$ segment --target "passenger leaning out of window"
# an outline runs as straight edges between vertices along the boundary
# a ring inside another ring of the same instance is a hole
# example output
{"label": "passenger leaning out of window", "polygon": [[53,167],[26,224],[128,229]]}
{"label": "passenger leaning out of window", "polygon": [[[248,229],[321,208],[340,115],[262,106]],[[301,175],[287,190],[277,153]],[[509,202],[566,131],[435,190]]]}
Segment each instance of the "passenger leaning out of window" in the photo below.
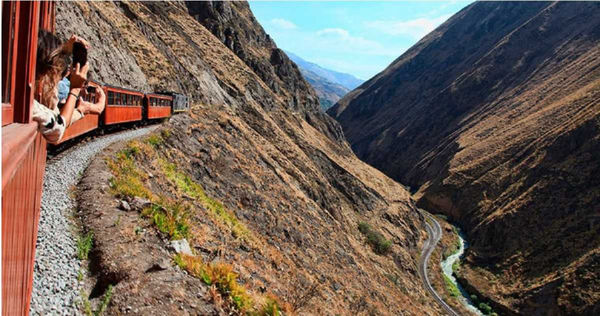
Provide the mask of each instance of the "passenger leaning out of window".
{"label": "passenger leaning out of window", "polygon": [[[49,32],[41,30],[38,37],[35,91],[34,97],[32,119],[39,123],[39,130],[49,142],[54,143],[60,141],[66,128],[71,124],[76,104],[82,89],[86,85],[88,68],[87,57],[87,50],[90,46],[85,40],[73,35],[69,40],[61,45],[57,37]],[[74,46],[83,47],[86,51],[86,56],[82,59],[74,56],[69,78],[69,91],[63,107],[59,110],[58,84],[64,71],[68,67],[67,57],[74,53]],[[81,63],[76,61],[81,59]]]}
{"label": "passenger leaning out of window", "polygon": [[[104,91],[101,87],[96,87],[88,83],[85,88],[81,90],[79,98],[77,101],[75,109],[72,116],[71,123],[72,124],[88,114],[101,114],[105,108],[106,98]],[[70,82],[69,78],[70,74],[70,69],[67,69],[62,76],[63,79],[58,83],[58,96],[59,102],[58,106],[61,110],[66,103],[70,89]],[[94,95],[95,97],[94,103],[86,101],[84,98],[89,95]]]}

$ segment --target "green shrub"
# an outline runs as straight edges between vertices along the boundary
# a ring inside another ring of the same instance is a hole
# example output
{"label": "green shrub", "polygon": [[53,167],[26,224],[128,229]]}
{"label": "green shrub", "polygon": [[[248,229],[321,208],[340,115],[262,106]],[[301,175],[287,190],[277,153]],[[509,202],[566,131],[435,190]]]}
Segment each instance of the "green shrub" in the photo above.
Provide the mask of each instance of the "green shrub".
{"label": "green shrub", "polygon": [[487,304],[483,302],[481,302],[478,306],[481,311],[486,315],[488,315],[492,312],[492,308]]}
{"label": "green shrub", "polygon": [[453,273],[455,273],[456,274],[460,266],[460,260],[456,260],[452,265],[452,269]]}
{"label": "green shrub", "polygon": [[470,297],[471,301],[475,304],[478,300],[478,298],[475,294],[471,294]]}
{"label": "green shrub", "polygon": [[189,223],[188,219],[190,211],[188,207],[179,203],[174,203],[164,200],[159,204],[152,204],[150,207],[146,208],[142,211],[142,215],[150,219],[159,231],[168,235],[173,240],[175,240],[189,237]]}
{"label": "green shrub", "polygon": [[367,237],[367,241],[371,246],[372,248],[377,254],[384,255],[388,253],[391,247],[391,241],[387,240],[382,234],[378,232],[373,230],[369,224],[365,222],[361,222],[358,224],[358,228],[361,233]]}
{"label": "green shrub", "polygon": [[450,295],[451,296],[457,298],[455,297],[460,297],[461,294],[458,288],[457,287],[447,275],[443,274],[444,282],[445,280],[446,288],[447,290]]}
{"label": "green shrub", "polygon": [[171,136],[171,130],[167,128],[166,128],[162,130],[161,129],[161,134],[162,138],[166,140],[167,139]]}
{"label": "green shrub", "polygon": [[111,299],[113,290],[113,286],[109,285],[103,297],[99,307],[98,309],[94,314],[94,316],[99,316],[103,314],[106,310]]}
{"label": "green shrub", "polygon": [[150,145],[155,148],[156,148],[163,144],[164,140],[162,136],[157,134],[153,134],[149,136],[148,136],[145,141]]}
{"label": "green shrub", "polygon": [[230,228],[233,237],[248,241],[252,239],[253,237],[247,227],[241,222],[238,219],[234,213],[226,208],[221,202],[207,195],[200,184],[197,183],[186,174],[178,170],[174,163],[170,163],[163,159],[159,160],[163,171],[167,178],[176,186],[177,190],[201,202],[203,206],[207,209],[221,222]]}
{"label": "green shrub", "polygon": [[87,235],[81,236],[79,237],[76,243],[77,249],[77,258],[81,260],[87,260],[88,258],[89,253],[92,248],[93,244],[93,232],[91,231],[86,234]]}

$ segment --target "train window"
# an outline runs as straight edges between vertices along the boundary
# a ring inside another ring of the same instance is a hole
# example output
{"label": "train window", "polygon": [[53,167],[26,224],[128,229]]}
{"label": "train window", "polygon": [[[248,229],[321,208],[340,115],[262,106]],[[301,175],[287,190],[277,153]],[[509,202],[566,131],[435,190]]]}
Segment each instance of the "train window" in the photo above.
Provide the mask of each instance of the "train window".
{"label": "train window", "polygon": [[114,104],[114,92],[110,91],[108,93],[108,104]]}
{"label": "train window", "polygon": [[12,70],[13,52],[15,45],[15,18],[16,12],[14,4],[3,1],[2,6],[3,6],[2,10],[3,30],[3,35],[4,35],[5,28],[8,28],[9,36],[3,36],[2,37],[2,67],[3,71],[2,86],[2,103],[9,103],[11,102],[10,98],[12,93],[11,89],[12,87]]}
{"label": "train window", "polygon": [[127,95],[123,93],[121,95],[121,101],[122,105],[127,105]]}

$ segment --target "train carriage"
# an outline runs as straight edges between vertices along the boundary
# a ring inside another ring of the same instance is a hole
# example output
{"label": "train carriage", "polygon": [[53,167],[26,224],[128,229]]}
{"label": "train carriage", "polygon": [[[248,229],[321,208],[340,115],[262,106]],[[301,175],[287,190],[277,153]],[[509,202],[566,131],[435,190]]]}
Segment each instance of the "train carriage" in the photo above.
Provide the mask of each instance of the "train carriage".
{"label": "train carriage", "polygon": [[37,123],[31,120],[33,96],[32,88],[35,83],[36,56],[39,29],[54,31],[54,3],[49,1],[2,1],[2,167],[2,315],[26,315],[29,311],[33,277],[34,259],[38,225],[42,186],[46,156],[46,142],[37,129]]}
{"label": "train carriage", "polygon": [[175,92],[169,91],[163,91],[158,93],[172,97],[172,113],[174,114],[188,111],[189,109],[189,100],[187,96]]}
{"label": "train carriage", "polygon": [[145,114],[145,119],[155,119],[170,117],[173,104],[173,97],[168,95],[150,93],[152,94],[146,94],[144,100],[146,109]]}
{"label": "train carriage", "polygon": [[184,112],[189,110],[189,101],[187,96],[177,93],[170,93],[173,97],[173,113],[177,113]]}
{"label": "train carriage", "polygon": [[144,93],[138,91],[112,86],[105,86],[104,91],[107,98],[107,102],[102,117],[103,117],[102,121],[104,125],[112,125],[122,123],[140,121],[143,119],[143,103]]}

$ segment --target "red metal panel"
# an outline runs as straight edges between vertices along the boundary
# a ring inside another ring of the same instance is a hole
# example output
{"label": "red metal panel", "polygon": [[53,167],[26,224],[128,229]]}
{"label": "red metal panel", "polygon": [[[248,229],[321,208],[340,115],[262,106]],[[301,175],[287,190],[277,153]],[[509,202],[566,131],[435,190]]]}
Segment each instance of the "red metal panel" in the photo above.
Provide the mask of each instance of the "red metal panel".
{"label": "red metal panel", "polygon": [[104,112],[104,125],[108,125],[127,122],[138,121],[142,120],[142,106],[128,106],[106,105]]}
{"label": "red metal panel", "polygon": [[20,8],[18,23],[19,23],[19,33],[16,37],[17,43],[17,60],[16,64],[18,68],[15,72],[16,82],[14,92],[14,122],[25,123],[29,122],[32,108],[30,107],[33,97],[33,88],[35,80],[35,74],[37,50],[37,41],[38,27],[40,18],[39,14],[40,5],[40,1],[21,1]]}
{"label": "red metal panel", "polygon": [[14,96],[16,61],[17,48],[16,41],[18,37],[19,27],[18,21],[20,9],[20,2],[16,2],[2,1],[2,65],[3,69],[2,78],[2,126],[12,123],[14,120]]}
{"label": "red metal panel", "polygon": [[37,130],[37,124],[12,124],[2,128],[3,153],[2,188],[2,315],[28,315],[32,288],[34,260],[42,185],[46,154],[46,143]]}
{"label": "red metal panel", "polygon": [[[2,78],[9,81],[10,86],[3,86],[3,93],[9,93],[9,97],[3,102],[3,115],[13,113],[12,117],[3,118],[2,139],[2,315],[28,315],[32,288],[34,260],[42,185],[46,154],[46,142],[37,131],[37,123],[30,123],[35,75],[38,26],[54,30],[54,3],[34,1],[2,2],[3,18],[2,29],[3,39],[8,35],[3,43],[3,70]],[[14,18],[4,20],[7,8]],[[9,40],[14,44],[9,48],[4,46]],[[12,54],[4,55],[11,50]]]}
{"label": "red metal panel", "polygon": [[148,109],[147,116],[148,119],[152,119],[168,117],[171,115],[171,107],[169,106],[149,106]]}
{"label": "red metal panel", "polygon": [[67,128],[61,140],[57,144],[63,143],[68,140],[84,134],[97,128],[98,128],[99,118],[99,114],[88,114],[78,121],[77,121]]}
{"label": "red metal panel", "polygon": [[13,108],[11,104],[7,104],[3,103],[2,106],[2,126],[9,124],[13,122],[13,115],[14,113]]}

